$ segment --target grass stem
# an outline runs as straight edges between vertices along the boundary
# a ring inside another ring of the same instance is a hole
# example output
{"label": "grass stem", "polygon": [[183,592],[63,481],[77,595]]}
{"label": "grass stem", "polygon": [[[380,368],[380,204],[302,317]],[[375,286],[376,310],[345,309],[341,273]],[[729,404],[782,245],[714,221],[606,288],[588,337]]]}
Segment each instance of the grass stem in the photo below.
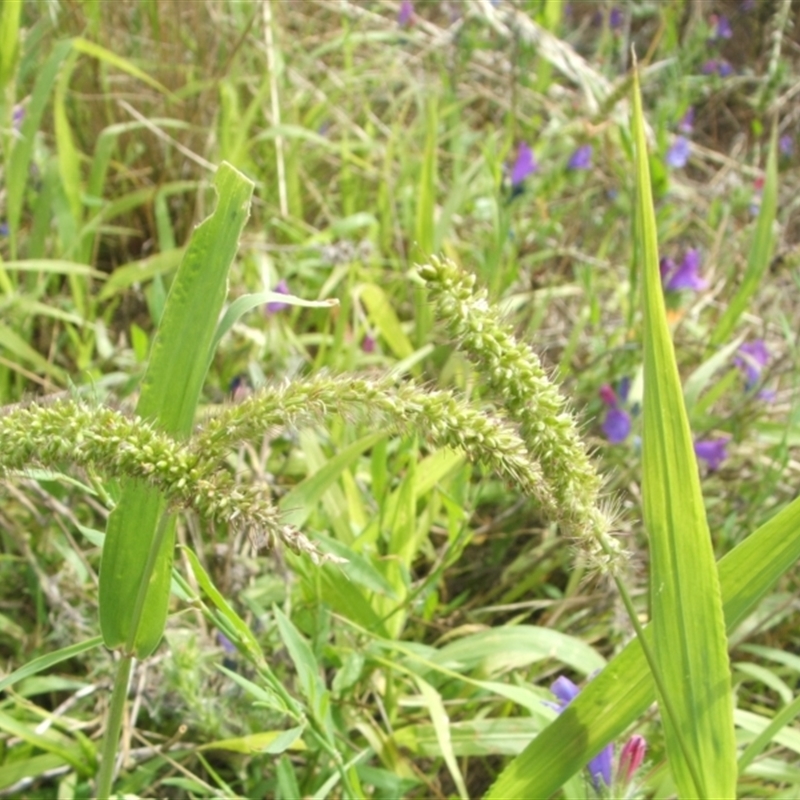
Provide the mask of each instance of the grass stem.
{"label": "grass stem", "polygon": [[117,669],[102,749],[101,760],[97,781],[96,798],[110,798],[119,739],[125,703],[133,661],[133,657],[127,655],[122,657],[117,665]]}

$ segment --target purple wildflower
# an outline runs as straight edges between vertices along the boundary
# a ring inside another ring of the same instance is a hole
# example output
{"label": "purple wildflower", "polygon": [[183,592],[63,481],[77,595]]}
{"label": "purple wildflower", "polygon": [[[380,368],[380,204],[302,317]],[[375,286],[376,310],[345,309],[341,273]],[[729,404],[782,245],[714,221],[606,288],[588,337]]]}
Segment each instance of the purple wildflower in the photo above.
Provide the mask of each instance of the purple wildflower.
{"label": "purple wildflower", "polygon": [[769,361],[770,357],[770,352],[762,339],[758,339],[751,342],[742,344],[738,351],[739,354],[735,357],[734,362],[744,372],[746,381],[746,388],[750,390],[758,381],[762,371]]}
{"label": "purple wildflower", "polygon": [[[276,300],[274,300],[267,303],[264,309],[266,315],[268,316],[279,312],[289,307],[289,304]],[[278,294],[289,295],[290,293],[288,285],[284,278],[274,287],[274,292]]]}
{"label": "purple wildflower", "polygon": [[646,741],[641,735],[633,735],[624,746],[620,754],[617,779],[621,786],[627,786],[631,781],[635,773],[643,762],[646,751]]}
{"label": "purple wildflower", "polygon": [[526,142],[520,142],[518,148],[516,158],[512,166],[510,176],[511,184],[512,188],[516,188],[522,184],[526,178],[538,171],[538,165],[535,160],[532,150]]}
{"label": "purple wildflower", "polygon": [[4,223],[0,223],[0,236],[4,236],[4,237],[9,235],[9,227],[7,223],[3,222]]}
{"label": "purple wildflower", "polygon": [[792,135],[785,134],[779,138],[779,150],[782,155],[789,157],[793,154],[794,148],[794,141]]}
{"label": "purple wildflower", "polygon": [[220,631],[217,631],[216,638],[217,642],[225,653],[229,655],[233,655],[237,653],[237,649],[226,635]]}
{"label": "purple wildflower", "polygon": [[592,168],[592,157],[593,149],[591,145],[582,145],[572,155],[567,165],[567,169],[574,170],[587,170]]}
{"label": "purple wildflower", "polygon": [[674,291],[687,290],[700,291],[707,288],[707,282],[699,276],[700,258],[699,252],[693,248],[687,250],[680,264],[676,265],[672,258],[662,258],[660,264],[661,273],[666,291]]}
{"label": "purple wildflower", "polygon": [[376,345],[376,341],[374,337],[367,333],[362,339],[361,348],[363,352],[368,353],[373,353],[375,349]]}
{"label": "purple wildflower", "polygon": [[688,135],[692,133],[693,129],[695,113],[694,107],[689,106],[685,113],[678,124],[678,130],[683,134]]}
{"label": "purple wildflower", "polygon": [[733,72],[733,67],[727,60],[714,58],[706,61],[701,68],[701,72],[706,75],[717,74],[721,77],[729,77]]}
{"label": "purple wildflower", "polygon": [[[617,395],[609,384],[605,384],[600,387],[599,394],[603,403],[609,408],[601,425],[601,429],[609,442],[613,444],[620,444],[626,440],[631,431],[632,424],[630,414],[620,407]],[[625,379],[620,386],[622,402],[626,399],[629,384]]]}
{"label": "purple wildflower", "polygon": [[611,444],[620,444],[626,440],[630,433],[631,429],[631,419],[629,414],[624,409],[614,407],[608,410],[601,426],[601,428],[606,437]]}
{"label": "purple wildflower", "polygon": [[402,0],[399,10],[397,20],[400,27],[407,27],[412,24],[414,15],[414,6],[412,0]]}
{"label": "purple wildflower", "polygon": [[[600,788],[601,779],[606,787],[610,787],[613,755],[613,744],[609,744],[596,756],[591,760],[587,766],[596,790]],[[550,687],[552,692],[557,698],[559,702],[555,704],[551,704],[560,714],[579,693],[579,687],[566,677],[560,675]]]}
{"label": "purple wildflower", "polygon": [[688,162],[691,150],[691,146],[689,141],[686,137],[681,135],[676,137],[673,143],[667,152],[665,159],[666,164],[673,169],[679,169],[685,167]]}
{"label": "purple wildflower", "polygon": [[706,462],[710,471],[714,471],[718,469],[723,460],[727,459],[727,445],[729,441],[729,437],[722,437],[714,439],[706,439],[696,440],[694,444],[695,455]]}
{"label": "purple wildflower", "polygon": [[715,27],[714,28],[713,39],[731,39],[733,34],[728,18],[723,15],[712,15],[710,20]]}
{"label": "purple wildflower", "polygon": [[619,7],[613,6],[610,11],[609,16],[609,26],[611,30],[619,30],[622,26],[624,22],[624,13]]}

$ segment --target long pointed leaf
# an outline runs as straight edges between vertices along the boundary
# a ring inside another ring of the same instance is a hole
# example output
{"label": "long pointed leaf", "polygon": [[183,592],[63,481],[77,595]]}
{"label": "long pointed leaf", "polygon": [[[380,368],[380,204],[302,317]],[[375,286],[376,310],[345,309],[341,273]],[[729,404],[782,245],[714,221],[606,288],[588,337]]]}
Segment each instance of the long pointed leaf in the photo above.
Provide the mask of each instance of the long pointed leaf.
{"label": "long pointed leaf", "polygon": [[[220,166],[215,183],[219,197],[215,213],[197,227],[175,278],[154,343],[136,411],[143,419],[155,421],[162,430],[184,438],[191,432],[195,411],[211,356],[212,342],[226,293],[227,277],[249,209],[254,184],[225,162]],[[140,658],[148,656],[159,643],[167,615],[174,542],[174,521],[166,517],[163,496],[140,481],[125,482],[120,501],[109,518],[100,577],[100,622],[107,647],[121,647]]]}
{"label": "long pointed leaf", "polygon": [[[604,670],[585,686],[575,699],[501,774],[486,796],[487,800],[498,800],[511,797],[549,797],[606,745],[620,735],[646,711],[655,698],[655,687],[638,640],[633,640]],[[756,531],[719,562],[718,566],[727,630],[732,631],[751,613],[783,574],[800,559],[800,497]],[[652,646],[652,630],[648,627],[644,632]]]}
{"label": "long pointed leaf", "polygon": [[[670,766],[682,798],[734,798],[737,773],[730,672],[719,583],[701,490],[696,459],[666,315],[659,266],[657,238],[638,78],[634,73],[633,132],[636,148],[637,210],[643,273],[642,289],[644,312],[644,379],[643,492],[644,518],[651,546],[651,599],[655,652],[665,695],[660,702]],[[669,701],[676,718],[666,711],[665,701]]]}

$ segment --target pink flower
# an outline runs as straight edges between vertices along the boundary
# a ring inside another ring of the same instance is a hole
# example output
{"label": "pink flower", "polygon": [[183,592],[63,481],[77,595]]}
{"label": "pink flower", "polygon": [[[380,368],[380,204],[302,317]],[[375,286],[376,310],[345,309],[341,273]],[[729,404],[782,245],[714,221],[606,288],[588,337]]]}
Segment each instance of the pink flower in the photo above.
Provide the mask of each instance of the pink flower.
{"label": "pink flower", "polygon": [[623,786],[627,786],[631,781],[635,773],[641,765],[644,759],[646,751],[646,741],[641,735],[633,735],[624,746],[620,754],[617,777],[617,781]]}
{"label": "pink flower", "polygon": [[413,23],[414,13],[414,6],[412,0],[402,0],[398,14],[397,20],[400,27],[408,27]]}

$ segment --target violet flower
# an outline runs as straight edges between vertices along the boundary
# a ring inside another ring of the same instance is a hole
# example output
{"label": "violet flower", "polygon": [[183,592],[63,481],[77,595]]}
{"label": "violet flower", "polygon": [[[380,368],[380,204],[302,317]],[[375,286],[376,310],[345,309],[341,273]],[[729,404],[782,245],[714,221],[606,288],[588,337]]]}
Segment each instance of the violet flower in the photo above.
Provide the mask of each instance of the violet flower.
{"label": "violet flower", "polygon": [[[289,307],[289,304],[279,301],[274,300],[267,303],[264,308],[265,315],[269,316],[277,313]],[[274,287],[273,291],[278,294],[289,295],[290,291],[287,283],[285,279],[283,279]]]}
{"label": "violet flower", "polygon": [[609,28],[615,31],[620,29],[624,22],[624,13],[619,7],[613,6],[610,11],[609,16]]}
{"label": "violet flower", "polygon": [[714,439],[704,439],[696,440],[694,444],[695,453],[698,458],[705,461],[710,471],[714,471],[718,469],[720,465],[727,457],[727,447],[730,437],[722,437]]}
{"label": "violet flower", "polygon": [[237,653],[237,649],[226,635],[220,631],[217,631],[216,637],[217,641],[223,651],[229,655],[234,655]]}
{"label": "violet flower", "polygon": [[792,135],[785,134],[779,138],[778,144],[780,153],[785,156],[790,157],[792,156],[794,149],[794,141]]}
{"label": "violet flower", "polygon": [[672,258],[666,257],[661,259],[660,266],[664,288],[668,291],[688,290],[699,291],[706,289],[709,283],[699,276],[700,254],[695,248],[687,250],[680,264],[676,265]]}
{"label": "violet flower", "polygon": [[618,408],[610,408],[607,412],[604,420],[601,426],[603,433],[611,444],[619,444],[625,441],[630,433],[631,429],[631,419],[629,414],[625,410]]}
{"label": "violet flower", "polygon": [[679,169],[685,167],[688,162],[691,151],[691,146],[689,141],[685,136],[681,135],[676,137],[673,143],[668,150],[665,157],[665,161],[668,166],[674,169]]}
{"label": "violet flower", "polygon": [[517,151],[517,155],[510,172],[510,177],[512,189],[520,186],[524,182],[526,178],[538,171],[538,165],[535,159],[532,151],[528,144],[524,142],[520,142]]}
{"label": "violet flower", "polygon": [[[587,767],[596,790],[600,790],[601,779],[607,788],[611,786],[612,763],[614,750],[613,744],[608,744],[599,754],[589,761]],[[549,703],[547,704],[556,709],[560,714],[580,692],[579,687],[566,677],[560,675],[550,687],[552,692],[557,698],[559,702],[555,704]]]}
{"label": "violet flower", "polygon": [[[630,414],[620,407],[620,402],[611,385],[606,384],[600,387],[599,394],[603,403],[609,408],[601,425],[601,429],[608,441],[612,444],[620,444],[626,440],[630,433],[632,425]],[[623,382],[623,392],[627,395],[627,385]],[[626,400],[623,395],[622,400]]]}
{"label": "violet flower", "polygon": [[731,39],[733,34],[728,18],[723,15],[712,15],[711,20],[715,24],[713,36],[714,39]]}
{"label": "violet flower", "polygon": [[572,170],[589,170],[592,166],[592,157],[593,149],[591,145],[582,145],[573,153],[568,162],[567,169]]}
{"label": "violet flower", "polygon": [[9,235],[9,227],[6,221],[2,223],[0,223],[0,236],[4,237]]}
{"label": "violet flower", "polygon": [[733,359],[736,366],[744,371],[746,383],[746,387],[749,391],[758,381],[762,371],[769,361],[770,357],[770,352],[762,339],[758,339],[751,342],[742,344],[739,348],[738,355]]}
{"label": "violet flower", "polygon": [[730,76],[733,72],[733,67],[726,59],[708,59],[703,65],[701,69],[701,72],[706,75],[717,74],[722,78]]}
{"label": "violet flower", "polygon": [[414,6],[412,0],[402,0],[397,17],[397,21],[400,27],[407,27],[412,24],[414,15]]}

